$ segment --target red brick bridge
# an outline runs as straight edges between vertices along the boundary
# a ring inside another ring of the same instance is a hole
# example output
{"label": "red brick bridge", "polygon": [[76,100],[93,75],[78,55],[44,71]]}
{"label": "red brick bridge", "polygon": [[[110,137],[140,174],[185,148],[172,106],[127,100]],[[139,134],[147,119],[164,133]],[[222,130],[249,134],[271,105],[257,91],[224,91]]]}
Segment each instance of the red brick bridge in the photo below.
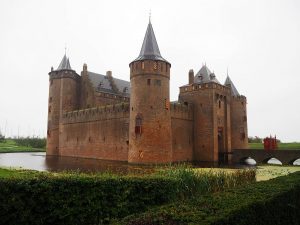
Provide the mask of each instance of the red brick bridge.
{"label": "red brick bridge", "polygon": [[283,165],[293,165],[294,161],[295,161],[300,158],[300,149],[298,150],[273,150],[253,149],[234,149],[232,155],[232,162],[235,163],[242,163],[249,157],[250,157],[255,160],[257,164],[262,163],[267,163],[269,159],[274,158],[278,159]]}

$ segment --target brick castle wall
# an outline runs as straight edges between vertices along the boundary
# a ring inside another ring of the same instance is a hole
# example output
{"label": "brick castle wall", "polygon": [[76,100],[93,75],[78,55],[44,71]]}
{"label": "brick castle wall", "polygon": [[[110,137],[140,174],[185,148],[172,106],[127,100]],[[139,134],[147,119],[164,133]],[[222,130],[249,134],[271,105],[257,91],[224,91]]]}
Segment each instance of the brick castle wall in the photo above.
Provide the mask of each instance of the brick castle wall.
{"label": "brick castle wall", "polygon": [[144,61],[138,61],[130,63],[131,98],[130,99],[130,117],[129,140],[129,152],[128,161],[132,163],[166,163],[172,161],[171,116],[170,117],[169,95],[170,64],[162,61],[146,60]]}
{"label": "brick castle wall", "polygon": [[[204,161],[217,162],[219,158],[219,151],[227,151],[232,148],[228,138],[230,127],[228,127],[230,119],[230,114],[228,102],[228,98],[230,98],[230,90],[222,85],[214,83],[210,83],[206,84],[195,84],[181,87],[180,90],[179,101],[182,102],[192,103],[194,108],[194,161]],[[219,142],[219,133],[222,133],[222,140]]]}
{"label": "brick castle wall", "polygon": [[178,103],[171,103],[171,119],[172,141],[172,162],[189,161],[193,161],[193,144],[194,140],[193,133],[193,109],[191,104],[187,105],[182,104]]}
{"label": "brick castle wall", "polygon": [[232,149],[245,149],[249,147],[248,144],[248,139],[247,118],[247,110],[246,112],[247,101],[246,97],[242,96],[238,96],[240,97],[232,97],[231,102],[231,137]]}
{"label": "brick castle wall", "polygon": [[78,85],[80,78],[78,74],[74,71],[66,70],[60,71],[51,71],[49,74],[49,88],[48,111],[48,117],[47,140],[47,154],[51,155],[55,155],[59,154],[60,130],[60,120],[61,116],[64,111],[75,110],[78,106]]}
{"label": "brick castle wall", "polygon": [[113,105],[82,110],[74,111],[63,114],[62,123],[61,143],[60,146],[59,154],[63,156],[71,156],[102,159],[109,160],[127,161],[128,157],[128,149],[129,111],[129,104],[124,103],[124,104]]}

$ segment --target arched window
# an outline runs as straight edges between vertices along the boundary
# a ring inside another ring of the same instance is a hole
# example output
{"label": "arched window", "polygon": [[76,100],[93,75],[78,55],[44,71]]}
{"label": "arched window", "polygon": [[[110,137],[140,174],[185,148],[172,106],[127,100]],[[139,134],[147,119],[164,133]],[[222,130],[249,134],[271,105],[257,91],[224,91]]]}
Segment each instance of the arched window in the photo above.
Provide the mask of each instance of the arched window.
{"label": "arched window", "polygon": [[135,119],[135,132],[136,134],[141,135],[142,133],[142,116],[141,114],[137,114],[136,118]]}

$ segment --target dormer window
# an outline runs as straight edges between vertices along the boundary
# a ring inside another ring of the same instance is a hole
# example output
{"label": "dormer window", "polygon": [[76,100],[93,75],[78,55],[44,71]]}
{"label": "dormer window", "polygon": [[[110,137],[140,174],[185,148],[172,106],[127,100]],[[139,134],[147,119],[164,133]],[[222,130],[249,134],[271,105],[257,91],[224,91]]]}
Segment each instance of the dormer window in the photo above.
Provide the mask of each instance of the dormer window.
{"label": "dormer window", "polygon": [[214,75],[216,74],[212,73],[210,75],[210,79],[213,80],[214,80],[216,76]]}

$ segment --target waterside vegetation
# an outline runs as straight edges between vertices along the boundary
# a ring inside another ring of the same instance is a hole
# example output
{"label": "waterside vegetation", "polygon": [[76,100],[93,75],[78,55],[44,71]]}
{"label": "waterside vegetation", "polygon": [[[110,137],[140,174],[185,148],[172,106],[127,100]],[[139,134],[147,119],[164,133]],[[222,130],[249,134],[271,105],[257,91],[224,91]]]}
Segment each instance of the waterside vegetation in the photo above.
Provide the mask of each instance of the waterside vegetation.
{"label": "waterside vegetation", "polygon": [[0,220],[7,224],[87,224],[106,224],[110,222],[114,219],[118,220],[134,213],[141,213],[146,211],[153,207],[187,200],[194,197],[211,193],[223,191],[232,188],[251,183],[255,181],[255,170],[240,170],[235,173],[227,174],[223,172],[200,172],[184,165],[182,166],[174,166],[162,169],[158,169],[151,174],[144,175],[136,174],[119,175],[108,173],[97,174],[97,173],[86,174],[80,173],[54,173],[0,169],[0,202],[2,203],[0,207]]}
{"label": "waterside vegetation", "polygon": [[4,153],[23,152],[38,152],[45,151],[46,144],[46,140],[45,138],[31,137],[27,137],[25,138],[17,138],[5,139],[0,142],[0,153]]}

